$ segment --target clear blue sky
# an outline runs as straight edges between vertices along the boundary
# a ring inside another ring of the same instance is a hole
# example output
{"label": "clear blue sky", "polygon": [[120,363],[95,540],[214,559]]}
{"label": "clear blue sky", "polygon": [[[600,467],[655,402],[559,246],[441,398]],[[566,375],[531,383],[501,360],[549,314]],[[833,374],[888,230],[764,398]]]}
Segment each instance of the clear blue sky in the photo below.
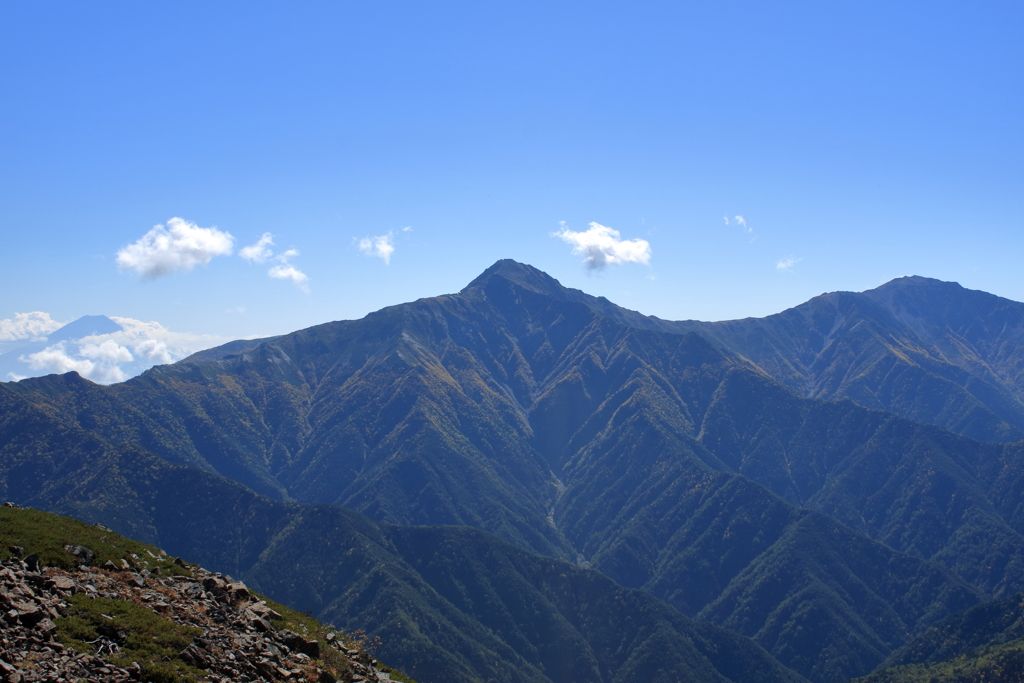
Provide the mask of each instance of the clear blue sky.
{"label": "clear blue sky", "polygon": [[[496,260],[508,257],[537,266],[566,284],[662,318],[711,320],[768,315],[830,290],[864,290],[906,273],[931,276],[1024,301],[1024,40],[1024,6],[1020,2],[352,3],[339,2],[65,3],[0,3],[0,224],[3,236],[0,319],[39,310],[62,322],[93,313],[158,322],[171,330],[225,338],[282,333],[330,320],[356,318],[389,304],[458,290]],[[173,218],[232,236],[188,270],[162,260],[164,275],[116,255]],[[623,241],[647,240],[647,261],[588,268],[557,231],[586,232],[592,222],[614,229]],[[273,234],[261,260],[239,256],[265,233]],[[386,264],[372,239],[390,234],[391,253]]]}

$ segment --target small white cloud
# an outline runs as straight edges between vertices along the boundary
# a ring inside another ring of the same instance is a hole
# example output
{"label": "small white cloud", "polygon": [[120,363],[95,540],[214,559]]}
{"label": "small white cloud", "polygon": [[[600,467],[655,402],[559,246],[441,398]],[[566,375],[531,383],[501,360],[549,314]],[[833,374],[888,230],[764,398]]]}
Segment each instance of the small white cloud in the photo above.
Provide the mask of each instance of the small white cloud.
{"label": "small white cloud", "polygon": [[136,242],[117,251],[116,258],[119,267],[134,271],[143,278],[154,279],[178,270],[189,270],[198,265],[205,265],[216,256],[231,254],[234,238],[228,233],[219,230],[215,227],[204,228],[175,216],[167,222],[167,226],[157,225]]}
{"label": "small white cloud", "polygon": [[776,266],[777,270],[782,271],[790,272],[796,264],[803,259],[791,256],[790,256],[785,258],[784,258],[777,261]]}
{"label": "small white cloud", "polygon": [[414,229],[410,226],[406,226],[402,228],[403,233],[404,232],[409,232],[413,230]]}
{"label": "small white cloud", "polygon": [[393,231],[389,231],[387,234],[370,237],[364,237],[358,241],[358,249],[365,254],[381,258],[388,266],[390,258],[395,249],[393,241]]}
{"label": "small white cloud", "polygon": [[7,375],[8,381],[16,382],[27,378],[27,376],[17,374],[13,372],[8,372]]}
{"label": "small white cloud", "polygon": [[41,311],[35,311],[27,313],[15,313],[14,318],[0,320],[0,341],[17,341],[22,340],[41,341],[50,333],[62,327],[65,323],[52,320],[49,314]]}
{"label": "small white cloud", "polygon": [[737,224],[743,227],[746,232],[752,232],[752,228],[748,226],[746,221],[743,216],[739,215],[735,215],[734,219]]}
{"label": "small white cloud", "polygon": [[572,254],[583,255],[586,266],[591,270],[602,269],[609,265],[616,265],[626,263],[635,263],[648,264],[651,256],[650,244],[643,239],[622,240],[618,231],[591,221],[588,231],[580,232],[569,230],[564,222],[560,222],[561,229],[552,235],[561,239],[572,246]]}
{"label": "small white cloud", "polygon": [[272,267],[268,272],[269,276],[276,279],[284,279],[291,280],[294,285],[308,293],[308,276],[293,266],[285,264]]}
{"label": "small white cloud", "polygon": [[[274,245],[272,233],[267,232],[254,244],[241,249],[239,253],[241,257],[252,263],[262,264],[268,261],[275,261],[279,263],[268,270],[268,274],[271,278],[291,280],[295,286],[307,293],[309,292],[308,283],[309,277],[288,261],[293,258],[299,256],[300,252],[296,249],[289,249],[277,256],[269,246]],[[240,308],[239,313],[245,310]]]}
{"label": "small white cloud", "polygon": [[244,259],[253,263],[262,264],[272,257],[273,251],[267,247],[274,244],[271,233],[268,232],[263,234],[259,240],[254,244],[243,248],[239,251],[239,255]]}
{"label": "small white cloud", "polygon": [[273,258],[281,263],[269,269],[268,274],[271,278],[291,280],[293,284],[304,292],[309,293],[308,283],[309,277],[293,265],[288,262],[290,259],[299,255],[299,251],[295,249],[290,249]]}
{"label": "small white cloud", "polygon": [[725,225],[730,225],[730,221],[728,217],[729,216],[723,216],[724,221]]}

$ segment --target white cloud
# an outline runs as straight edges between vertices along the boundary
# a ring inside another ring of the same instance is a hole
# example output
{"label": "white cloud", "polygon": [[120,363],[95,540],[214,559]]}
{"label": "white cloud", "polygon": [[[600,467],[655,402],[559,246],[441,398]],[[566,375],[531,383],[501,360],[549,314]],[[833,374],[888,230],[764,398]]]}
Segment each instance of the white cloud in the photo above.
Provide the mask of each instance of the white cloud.
{"label": "white cloud", "polygon": [[803,259],[791,256],[790,256],[785,258],[784,258],[777,261],[776,266],[777,270],[790,272],[796,264]]}
{"label": "white cloud", "polygon": [[205,265],[216,256],[231,254],[234,240],[230,234],[219,230],[215,227],[204,228],[175,216],[167,222],[167,226],[157,225],[136,242],[119,250],[116,255],[117,264],[122,268],[135,271],[139,275],[147,279],[154,279],[178,270],[189,270],[198,265]]}
{"label": "white cloud", "polygon": [[168,350],[166,342],[153,339],[147,339],[134,347],[135,352],[151,361],[155,364],[168,364],[174,361]]}
{"label": "white cloud", "polygon": [[80,356],[94,361],[114,364],[127,363],[132,362],[134,358],[128,349],[112,340],[108,339],[99,344],[87,344],[81,345],[78,352]]}
{"label": "white cloud", "polygon": [[255,244],[242,248],[239,253],[242,258],[253,263],[262,264],[272,257],[273,251],[267,247],[274,244],[271,233],[268,232],[263,234]]}
{"label": "white cloud", "polygon": [[145,322],[131,318],[111,316],[112,320],[122,327],[122,331],[110,334],[86,337],[79,340],[79,344],[101,344],[107,340],[111,340],[132,350],[137,355],[153,361],[150,365],[158,362],[163,363],[173,362],[199,351],[229,340],[211,335],[199,335],[191,333],[172,332],[157,321]]}
{"label": "white cloud", "polygon": [[389,231],[387,234],[370,237],[365,237],[359,240],[358,244],[359,250],[365,254],[378,257],[384,261],[386,265],[389,264],[390,258],[395,249],[393,241],[393,231]]}
{"label": "white cloud", "polygon": [[118,344],[112,340],[108,339],[99,344],[85,344],[79,346],[78,355],[93,362],[93,367],[86,373],[78,372],[84,376],[96,382],[106,384],[124,381],[128,377],[120,366],[131,362],[135,359],[127,348]]}
{"label": "white cloud", "polygon": [[65,347],[65,342],[59,342],[58,344],[48,347],[41,351],[20,357],[21,361],[27,363],[32,370],[46,374],[55,373],[61,374],[74,371],[85,377],[91,374],[95,365],[92,361],[83,359],[76,359],[67,354]]}
{"label": "white cloud", "polygon": [[252,263],[262,264],[268,261],[277,261],[280,265],[275,265],[268,270],[268,274],[271,278],[291,280],[293,284],[304,292],[308,293],[308,276],[288,261],[293,258],[299,256],[300,252],[296,249],[289,249],[275,256],[269,245],[274,245],[272,234],[268,232],[263,234],[257,242],[240,250],[240,256]]}
{"label": "white cloud", "polygon": [[404,232],[409,232],[413,230],[414,229],[410,226],[406,226],[402,228],[403,233]]}
{"label": "white cloud", "polygon": [[728,217],[729,216],[723,216],[724,221],[725,225],[730,225],[730,221]]}
{"label": "white cloud", "polygon": [[739,215],[735,215],[734,219],[737,224],[742,226],[747,233],[752,232],[752,228],[748,226],[746,221],[743,216]]}
{"label": "white cloud", "polygon": [[111,320],[121,326],[121,330],[110,334],[94,335],[50,345],[40,351],[20,356],[18,360],[24,364],[22,371],[7,372],[8,379],[19,380],[28,376],[75,371],[87,379],[104,384],[123,381],[159,364],[172,363],[196,352],[228,341],[229,339],[208,335],[172,332],[156,321],[145,322],[129,318],[111,316]]}
{"label": "white cloud", "polygon": [[65,323],[52,320],[49,314],[41,311],[34,311],[27,313],[15,313],[14,318],[0,320],[0,341],[15,341],[24,340],[39,341],[43,339],[50,333],[62,327]]}
{"label": "white cloud", "polygon": [[582,255],[587,268],[593,270],[624,263],[635,263],[648,264],[651,256],[650,244],[643,239],[622,240],[618,231],[591,221],[588,231],[578,232],[570,230],[561,221],[561,229],[552,235],[573,246],[572,253]]}
{"label": "white cloud", "polygon": [[276,279],[287,279],[292,281],[294,285],[308,293],[308,276],[293,266],[285,264],[272,267],[268,272],[269,276]]}

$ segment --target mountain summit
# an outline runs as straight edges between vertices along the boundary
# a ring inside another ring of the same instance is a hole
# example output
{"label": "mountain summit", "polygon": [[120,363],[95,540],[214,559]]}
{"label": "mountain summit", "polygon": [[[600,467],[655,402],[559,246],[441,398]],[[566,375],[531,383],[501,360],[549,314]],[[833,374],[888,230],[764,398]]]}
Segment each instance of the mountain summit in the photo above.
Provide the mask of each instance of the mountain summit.
{"label": "mountain summit", "polygon": [[[670,609],[672,649],[688,637],[688,617],[749,639],[800,677],[828,683],[867,673],[936,620],[986,599],[1024,589],[1023,444],[1014,442],[1020,401],[1014,371],[1024,350],[1014,322],[1024,305],[923,278],[895,281],[868,293],[830,293],[768,318],[707,323],[662,321],[569,288],[530,266],[500,260],[460,292],[389,307],[358,320],[327,323],[269,340],[221,347],[106,388],[67,374],[0,385],[0,495],[105,524],[253,582],[264,591],[332,619],[367,607],[371,594],[391,607],[363,615],[404,648],[435,648],[399,625],[433,623],[438,638],[460,643],[456,658],[431,650],[458,680],[505,679],[504,665],[541,681],[561,679],[553,653],[540,646],[552,637],[587,661],[579,680],[610,681],[625,663],[601,660],[598,651],[635,652],[610,636],[585,594],[618,590],[591,577],[589,567]],[[748,651],[743,660],[763,672],[764,660]]]}

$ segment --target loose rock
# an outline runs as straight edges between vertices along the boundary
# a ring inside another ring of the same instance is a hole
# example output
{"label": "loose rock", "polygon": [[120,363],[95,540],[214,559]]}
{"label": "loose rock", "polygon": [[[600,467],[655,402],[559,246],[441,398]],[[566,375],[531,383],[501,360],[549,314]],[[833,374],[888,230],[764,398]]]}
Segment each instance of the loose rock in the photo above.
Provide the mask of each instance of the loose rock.
{"label": "loose rock", "polygon": [[[203,630],[178,656],[186,663],[208,673],[203,680],[213,683],[224,681],[315,681],[319,683],[349,682],[359,680],[388,681],[388,675],[377,671],[366,652],[346,648],[332,633],[325,639],[326,647],[335,652],[334,674],[321,662],[321,642],[274,625],[281,615],[253,596],[244,583],[195,567],[188,567],[194,576],[163,576],[127,570],[123,564],[105,563],[102,570],[83,566],[71,571],[38,565],[38,556],[33,564],[13,558],[0,565],[0,683],[38,683],[61,680],[83,680],[125,683],[142,680],[143,669],[136,663],[126,668],[117,667],[108,657],[119,653],[128,635],[113,622],[96,629],[101,634],[94,653],[81,653],[56,641],[58,619],[68,611],[67,599],[80,591],[94,597],[131,601],[175,622]],[[67,548],[85,564],[95,557],[94,553],[81,545]]]}

